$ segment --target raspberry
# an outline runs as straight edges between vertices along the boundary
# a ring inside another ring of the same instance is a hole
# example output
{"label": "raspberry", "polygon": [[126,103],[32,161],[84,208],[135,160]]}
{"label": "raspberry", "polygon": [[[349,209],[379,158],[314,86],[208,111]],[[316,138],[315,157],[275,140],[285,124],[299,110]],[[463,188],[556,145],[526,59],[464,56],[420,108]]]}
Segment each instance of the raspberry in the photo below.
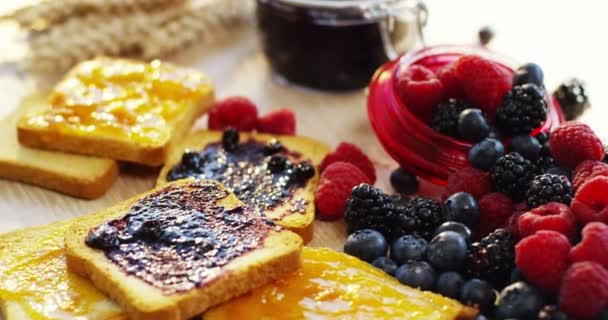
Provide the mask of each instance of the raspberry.
{"label": "raspberry", "polygon": [[608,190],[608,177],[596,177],[583,184],[577,192],[572,202],[571,207],[579,222],[585,224],[590,222],[597,221],[608,223],[608,197],[606,197],[606,190]]}
{"label": "raspberry", "polygon": [[585,124],[574,121],[561,124],[550,136],[550,150],[552,155],[560,165],[570,168],[575,168],[577,165],[586,160],[595,160],[600,161],[604,158],[605,152],[604,148],[600,140],[595,134],[592,129]]}
{"label": "raspberry", "polygon": [[466,192],[472,194],[476,199],[480,199],[484,195],[493,191],[493,184],[488,173],[472,167],[469,167],[453,172],[449,175],[443,196],[444,200],[451,195],[458,192]]}
{"label": "raspberry", "polygon": [[265,133],[287,135],[295,135],[296,129],[296,118],[294,112],[288,109],[284,108],[283,109],[279,109],[267,114],[264,116],[259,118],[257,124],[257,131]]}
{"label": "raspberry", "polygon": [[443,85],[435,76],[432,71],[422,66],[414,65],[404,69],[400,69],[397,75],[397,84],[404,102],[410,111],[425,122],[429,120],[433,109],[437,104],[443,100]]}
{"label": "raspberry", "polygon": [[547,293],[554,293],[558,290],[563,275],[569,265],[569,258],[570,244],[567,238],[559,232],[547,230],[542,230],[520,241],[515,247],[516,253],[515,263],[527,280]]}
{"label": "raspberry", "polygon": [[514,208],[513,202],[507,195],[496,192],[494,193],[490,193],[482,196],[478,203],[480,210],[480,214],[477,226],[477,237],[480,238],[484,237],[495,230],[505,225],[510,216],[513,214]]}
{"label": "raspberry", "polygon": [[359,168],[368,177],[372,184],[376,182],[376,177],[375,168],[372,162],[362,150],[353,144],[342,142],[338,146],[334,152],[328,154],[320,164],[320,172],[322,172],[331,164],[339,161],[342,162],[347,162],[352,164]]}
{"label": "raspberry", "polygon": [[240,131],[251,131],[255,128],[258,117],[258,113],[256,105],[250,100],[248,98],[235,96],[216,102],[209,112],[208,124],[208,128],[212,130],[223,130],[229,127],[232,127]]}
{"label": "raspberry", "polygon": [[483,110],[491,121],[493,120],[497,109],[502,102],[503,96],[511,89],[512,83],[512,75],[508,73],[505,69],[498,64],[490,60],[474,55],[462,56],[456,63],[455,70],[461,87],[467,100]]}
{"label": "raspberry", "polygon": [[552,202],[538,207],[522,215],[518,220],[518,228],[521,238],[526,237],[531,235],[540,230],[551,230],[556,231],[564,235],[572,241],[576,235],[577,230],[576,219],[571,209],[566,205],[556,202]]}
{"label": "raspberry", "polygon": [[566,313],[572,318],[582,320],[589,320],[595,318],[608,304],[608,271],[598,263],[590,262],[579,262],[572,265],[565,274],[559,295],[560,309]]}
{"label": "raspberry", "polygon": [[608,176],[608,164],[601,161],[586,160],[582,162],[578,165],[574,171],[573,182],[573,186],[574,190],[578,190],[585,182],[597,176]]}
{"label": "raspberry", "polygon": [[593,222],[588,224],[583,228],[582,235],[582,241],[571,249],[570,253],[570,257],[573,262],[588,261],[593,261],[603,265],[603,267],[608,269],[608,225],[598,222]]}
{"label": "raspberry", "polygon": [[457,78],[456,73],[456,63],[452,63],[447,65],[440,69],[437,73],[437,77],[443,85],[445,98],[459,98],[463,97],[463,93]]}
{"label": "raspberry", "polygon": [[338,219],[343,217],[346,204],[353,188],[362,183],[370,183],[368,177],[360,170],[355,166],[349,163],[343,162],[336,162],[328,166],[321,176],[319,184],[316,191],[315,200],[319,215],[322,219],[333,220]]}

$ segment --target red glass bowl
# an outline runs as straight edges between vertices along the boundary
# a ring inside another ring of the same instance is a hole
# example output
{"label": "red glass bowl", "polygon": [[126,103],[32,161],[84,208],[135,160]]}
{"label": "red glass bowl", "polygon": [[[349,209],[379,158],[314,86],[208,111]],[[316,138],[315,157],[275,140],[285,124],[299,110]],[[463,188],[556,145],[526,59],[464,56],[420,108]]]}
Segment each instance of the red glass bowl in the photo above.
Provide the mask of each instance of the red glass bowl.
{"label": "red glass bowl", "polygon": [[[434,71],[456,60],[463,55],[474,54],[488,58],[499,63],[511,73],[519,64],[510,59],[480,47],[446,46],[435,46],[408,53],[399,59],[387,63],[379,68],[374,75],[369,86],[368,105],[368,117],[372,127],[379,140],[389,155],[399,163],[402,167],[424,179],[436,184],[445,185],[449,173],[470,166],[466,156],[471,146],[470,143],[437,133],[425,123],[412,114],[400,98],[395,85],[396,74],[399,68],[406,68],[412,65],[422,65]],[[552,130],[565,120],[559,104],[547,94],[548,106],[548,117],[546,122],[532,133],[534,135]]]}

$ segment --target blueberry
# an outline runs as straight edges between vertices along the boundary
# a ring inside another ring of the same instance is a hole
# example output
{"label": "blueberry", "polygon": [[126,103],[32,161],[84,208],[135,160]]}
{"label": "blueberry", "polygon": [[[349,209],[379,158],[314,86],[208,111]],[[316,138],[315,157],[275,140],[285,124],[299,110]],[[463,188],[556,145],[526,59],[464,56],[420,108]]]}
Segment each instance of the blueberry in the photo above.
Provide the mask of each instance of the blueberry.
{"label": "blueberry", "polygon": [[495,127],[491,127],[490,132],[488,135],[488,138],[494,139],[500,141],[504,140],[503,139],[503,137],[499,130]]}
{"label": "blueberry", "polygon": [[486,281],[475,278],[467,281],[462,287],[460,295],[460,301],[467,305],[473,306],[477,306],[482,312],[486,313],[492,310],[496,297],[491,285]]}
{"label": "blueberry", "polygon": [[543,87],[544,79],[544,74],[540,66],[534,63],[528,63],[519,67],[516,71],[513,82],[513,86],[526,84],[527,83],[532,83],[536,85],[541,88]]}
{"label": "blueberry", "polygon": [[446,231],[451,231],[455,232],[459,234],[468,242],[470,241],[471,236],[471,232],[469,228],[465,225],[463,223],[452,221],[446,221],[438,227],[435,231],[433,236],[437,236],[440,233]]}
{"label": "blueberry", "polygon": [[239,143],[239,133],[237,129],[233,128],[229,128],[225,130],[224,130],[222,138],[222,145],[225,150],[229,152],[236,151],[234,150],[238,149]]}
{"label": "blueberry", "polygon": [[419,236],[415,235],[405,235],[393,241],[390,250],[390,258],[400,265],[412,260],[423,260],[426,254],[427,248],[427,241],[423,238]]}
{"label": "blueberry", "polygon": [[517,152],[525,158],[531,161],[537,160],[540,155],[541,149],[542,147],[538,140],[531,136],[527,135],[520,135],[512,138],[510,148],[510,152]]}
{"label": "blueberry", "polygon": [[458,299],[460,295],[461,288],[464,282],[463,277],[459,273],[455,272],[445,272],[440,274],[437,280],[436,288],[436,292],[444,296],[449,297],[454,299]]}
{"label": "blueberry", "polygon": [[115,229],[106,224],[104,224],[89,232],[85,240],[85,244],[90,247],[103,250],[112,248],[118,245],[119,243],[118,237]]}
{"label": "blueberry", "polygon": [[295,178],[297,182],[302,183],[313,177],[315,173],[315,168],[311,163],[307,161],[305,161],[298,163],[295,167]]}
{"label": "blueberry", "polygon": [[444,231],[433,238],[428,246],[427,253],[427,260],[435,269],[446,271],[452,271],[460,269],[464,262],[467,254],[467,243],[464,237],[453,231]]}
{"label": "blueberry", "polygon": [[388,274],[393,276],[398,266],[397,265],[394,261],[389,258],[382,256],[373,260],[372,265],[382,270]]}
{"label": "blueberry", "polygon": [[436,275],[433,269],[427,262],[421,261],[410,261],[397,269],[395,273],[395,277],[403,284],[407,285],[414,288],[418,288],[422,290],[431,290],[434,288]]}
{"label": "blueberry", "polygon": [[520,268],[514,268],[511,272],[509,280],[509,283],[513,283],[521,281],[525,281],[525,279],[523,273],[518,269]]}
{"label": "blueberry", "polygon": [[265,144],[263,151],[265,155],[272,155],[278,153],[284,149],[283,145],[277,140],[276,139],[272,139]]}
{"label": "blueberry", "polygon": [[544,305],[544,299],[540,293],[532,286],[524,282],[517,282],[508,286],[502,290],[499,296],[499,301],[496,310],[496,317],[499,319],[515,318],[523,320],[528,319],[534,320],[540,310]]}
{"label": "blueberry", "polygon": [[480,141],[484,139],[489,135],[490,131],[490,126],[486,118],[480,109],[471,109],[466,109],[460,113],[458,120],[458,128],[460,136],[464,139],[468,141],[476,142]]}
{"label": "blueberry", "polygon": [[504,149],[503,144],[499,141],[491,138],[487,138],[470,148],[468,155],[468,159],[472,166],[478,168],[482,170],[488,171],[495,163],[498,159],[504,155]]}
{"label": "blueberry", "polygon": [[182,165],[188,169],[197,169],[201,164],[201,158],[198,152],[191,150],[187,150],[183,153],[181,161]]}
{"label": "blueberry", "polygon": [[287,159],[284,155],[278,154],[274,154],[276,155],[271,156],[268,162],[268,169],[273,173],[277,173],[283,171],[285,168],[287,163]]}
{"label": "blueberry", "polygon": [[452,195],[445,200],[443,211],[444,219],[448,221],[455,221],[463,223],[470,228],[475,226],[479,217],[479,207],[477,202],[471,194],[464,192],[459,192]]}
{"label": "blueberry", "polygon": [[489,26],[485,26],[478,31],[478,36],[480,44],[485,46],[485,45],[489,44],[492,39],[494,38],[495,33],[493,29]]}
{"label": "blueberry", "polygon": [[344,252],[360,259],[371,263],[375,259],[378,257],[385,256],[388,248],[387,241],[381,233],[375,230],[369,229],[361,229],[350,234],[347,239],[344,246]]}
{"label": "blueberry", "polygon": [[417,177],[409,172],[402,168],[398,168],[392,172],[390,176],[390,182],[394,189],[398,192],[404,194],[409,194],[418,190],[419,184]]}

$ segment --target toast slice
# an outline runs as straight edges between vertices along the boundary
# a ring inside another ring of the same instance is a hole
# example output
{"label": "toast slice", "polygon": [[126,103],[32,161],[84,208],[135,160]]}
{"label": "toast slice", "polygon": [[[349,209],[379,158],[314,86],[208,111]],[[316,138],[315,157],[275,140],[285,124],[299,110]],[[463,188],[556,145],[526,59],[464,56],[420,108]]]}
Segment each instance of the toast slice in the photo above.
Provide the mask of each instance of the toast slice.
{"label": "toast slice", "polygon": [[222,320],[237,319],[241,320],[268,319],[394,319],[425,320],[474,320],[478,310],[462,305],[458,302],[431,292],[425,292],[402,285],[396,280],[382,271],[356,258],[329,249],[305,247],[302,252],[303,264],[301,269],[281,279],[256,289],[246,294],[211,309],[203,315],[202,320]]}
{"label": "toast slice", "polygon": [[103,157],[151,166],[159,166],[164,163],[171,143],[180,139],[190,128],[194,120],[205,112],[213,102],[213,89],[208,79],[198,71],[180,68],[157,61],[147,63],[130,60],[101,57],[81,63],[73,68],[53,89],[47,102],[47,107],[42,111],[25,115],[20,119],[17,126],[19,142],[30,147]]}
{"label": "toast slice", "polygon": [[0,235],[0,310],[5,320],[52,319],[96,319],[127,320],[127,315],[119,306],[96,289],[88,280],[70,272],[65,262],[64,245],[64,234],[74,221],[82,221],[91,217],[83,217],[75,219],[59,222],[48,225],[24,229]]}
{"label": "toast slice", "polygon": [[[252,167],[251,170],[228,170],[235,173],[230,176],[220,178],[213,175],[215,174],[203,175],[207,179],[216,179],[224,184],[247,204],[252,205],[259,211],[279,225],[296,233],[302,237],[305,242],[311,241],[313,236],[315,211],[314,194],[319,178],[318,170],[314,170],[314,175],[303,184],[296,187],[274,205],[270,207],[262,207],[257,203],[253,203],[246,198],[255,199],[255,192],[267,192],[262,188],[254,192],[253,198],[249,191],[239,192],[247,183],[256,184],[255,180],[250,177],[245,178],[249,171],[258,170]],[[327,145],[311,138],[292,136],[282,136],[254,133],[240,133],[240,141],[241,145],[251,142],[258,142],[265,145],[271,141],[278,141],[284,148],[282,153],[295,162],[309,161],[316,169],[330,149]],[[173,148],[166,164],[162,169],[157,182],[157,186],[162,186],[171,180],[171,171],[182,162],[182,155],[187,150],[200,152],[222,144],[222,132],[216,131],[199,131],[190,134],[184,141]],[[199,176],[195,174],[187,174],[183,176]],[[216,154],[210,156],[217,158]]]}
{"label": "toast slice", "polygon": [[0,178],[14,180],[42,187],[80,198],[91,199],[98,198],[106,192],[116,179],[119,170],[116,161],[112,160],[29,148],[19,144],[15,127],[19,119],[24,113],[35,112],[44,107],[45,95],[37,94],[24,99],[21,106],[6,117],[0,120],[0,135],[4,140],[0,145]]}
{"label": "toast slice", "polygon": [[66,247],[67,265],[73,272],[91,279],[95,286],[107,294],[126,310],[131,319],[166,320],[188,319],[201,313],[211,307],[285,275],[300,267],[301,238],[243,207],[242,203],[217,182],[190,179],[179,181],[154,190],[101,212],[94,219],[75,223],[66,233]]}

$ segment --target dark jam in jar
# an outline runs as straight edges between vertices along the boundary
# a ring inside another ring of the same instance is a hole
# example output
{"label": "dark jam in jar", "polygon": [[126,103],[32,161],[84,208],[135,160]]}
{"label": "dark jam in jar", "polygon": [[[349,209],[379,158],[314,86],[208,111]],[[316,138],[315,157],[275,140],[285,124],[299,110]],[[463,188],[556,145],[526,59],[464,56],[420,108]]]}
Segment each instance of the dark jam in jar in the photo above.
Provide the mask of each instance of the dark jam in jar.
{"label": "dark jam in jar", "polygon": [[311,87],[328,90],[344,90],[362,88],[367,85],[376,68],[412,46],[417,36],[415,18],[411,17],[413,11],[418,12],[417,1],[397,0],[368,0],[352,1],[330,0],[257,0],[257,15],[263,48],[273,70],[289,81]]}
{"label": "dark jam in jar", "polygon": [[171,185],[145,197],[133,204],[125,216],[105,223],[91,230],[84,242],[89,246],[103,251],[108,259],[121,268],[124,272],[160,289],[165,294],[184,292],[211,282],[221,274],[223,266],[246,253],[262,246],[270,230],[278,230],[274,223],[244,207],[225,208],[219,202],[229,195],[218,183],[206,181],[194,181],[185,184]]}

